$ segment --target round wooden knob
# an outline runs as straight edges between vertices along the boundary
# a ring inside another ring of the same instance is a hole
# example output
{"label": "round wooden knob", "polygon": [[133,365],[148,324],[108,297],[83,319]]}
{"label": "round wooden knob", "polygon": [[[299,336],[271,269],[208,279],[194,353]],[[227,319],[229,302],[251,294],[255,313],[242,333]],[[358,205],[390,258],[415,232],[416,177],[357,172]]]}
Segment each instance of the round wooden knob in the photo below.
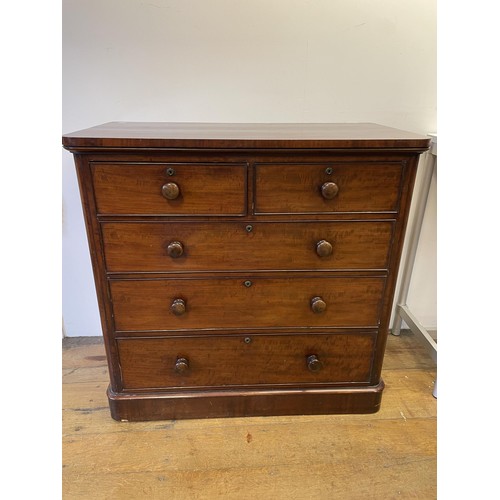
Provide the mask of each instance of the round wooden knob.
{"label": "round wooden knob", "polygon": [[323,365],[316,355],[309,355],[306,360],[308,369],[312,372],[316,372],[320,371],[323,367]]}
{"label": "round wooden knob", "polygon": [[187,358],[181,357],[177,359],[175,365],[175,371],[178,373],[182,373],[186,372],[189,368],[189,362]]}
{"label": "round wooden knob", "polygon": [[339,190],[338,185],[333,182],[325,182],[321,187],[321,193],[324,199],[333,199],[337,194]]}
{"label": "round wooden knob", "polygon": [[184,300],[182,299],[175,299],[172,303],[170,308],[173,314],[177,316],[179,316],[183,315],[186,311],[186,304]]}
{"label": "round wooden knob", "polygon": [[325,240],[321,240],[317,242],[316,247],[316,252],[318,256],[322,257],[326,257],[331,255],[333,251],[333,247],[331,243]]}
{"label": "round wooden knob", "polygon": [[311,308],[313,312],[318,314],[324,312],[326,309],[326,304],[324,300],[320,297],[318,296],[319,297],[314,297],[311,301]]}
{"label": "round wooden knob", "polygon": [[165,198],[169,200],[173,200],[177,199],[180,193],[180,191],[179,187],[176,183],[172,182],[168,182],[162,186],[162,194]]}
{"label": "round wooden knob", "polygon": [[184,251],[184,249],[182,243],[178,241],[174,241],[169,243],[167,247],[167,253],[170,257],[175,258],[177,258],[183,255]]}

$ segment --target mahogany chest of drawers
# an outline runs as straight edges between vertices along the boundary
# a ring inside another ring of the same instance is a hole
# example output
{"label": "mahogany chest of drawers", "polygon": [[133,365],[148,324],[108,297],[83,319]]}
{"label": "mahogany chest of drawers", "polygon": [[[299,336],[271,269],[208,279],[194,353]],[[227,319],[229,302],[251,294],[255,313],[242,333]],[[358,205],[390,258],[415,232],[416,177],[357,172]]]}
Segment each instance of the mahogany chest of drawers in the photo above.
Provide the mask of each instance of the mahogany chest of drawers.
{"label": "mahogany chest of drawers", "polygon": [[428,148],[429,140],[422,136],[372,124],[247,124],[129,123],[115,122],[63,136],[63,146],[74,154],[85,218],[110,374],[108,396],[112,417],[120,421],[292,414],[367,413],[379,410],[383,386],[381,371],[399,262],[419,155]]}

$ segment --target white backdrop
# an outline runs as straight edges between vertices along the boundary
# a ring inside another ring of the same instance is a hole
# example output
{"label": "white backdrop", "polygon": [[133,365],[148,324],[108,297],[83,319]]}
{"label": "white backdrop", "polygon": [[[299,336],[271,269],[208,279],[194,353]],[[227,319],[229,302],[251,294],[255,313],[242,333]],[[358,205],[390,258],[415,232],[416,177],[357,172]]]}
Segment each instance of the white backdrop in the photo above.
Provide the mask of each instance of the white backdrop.
{"label": "white backdrop", "polygon": [[[350,0],[150,0],[63,0],[63,133],[111,121],[289,122],[374,122],[423,134],[436,132],[436,0],[361,0],[354,2]],[[65,334],[69,336],[102,335],[78,190],[71,154],[63,151],[63,317]],[[430,194],[408,304],[426,328],[436,327],[436,192],[434,183]]]}

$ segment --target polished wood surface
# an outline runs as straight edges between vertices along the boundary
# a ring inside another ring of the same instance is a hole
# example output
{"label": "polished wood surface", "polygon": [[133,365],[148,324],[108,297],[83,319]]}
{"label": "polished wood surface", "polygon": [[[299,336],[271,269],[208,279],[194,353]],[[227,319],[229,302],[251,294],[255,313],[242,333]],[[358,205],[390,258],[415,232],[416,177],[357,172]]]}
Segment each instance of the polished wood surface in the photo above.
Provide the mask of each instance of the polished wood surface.
{"label": "polished wood surface", "polygon": [[[254,275],[243,277],[132,280],[113,280],[110,284],[111,297],[113,304],[116,331],[139,331],[217,328],[221,329],[236,328],[268,328],[291,327],[311,328],[318,327],[378,327],[381,299],[386,279],[377,277],[331,278],[323,276],[313,277],[262,278]],[[169,307],[174,299],[183,299],[186,304],[186,313],[180,316],[173,315]],[[327,306],[321,315],[312,311],[311,300],[319,294]]]}
{"label": "polished wood surface", "polygon": [[[218,215],[242,215],[246,209],[246,165],[208,165],[204,164],[186,165],[175,165],[175,172],[172,176],[166,171],[172,166],[165,164],[143,164],[101,163],[97,162],[92,164],[93,181],[98,212],[102,214],[143,214],[178,215],[195,214]],[[170,185],[170,198],[165,196],[166,185]],[[177,189],[171,188],[174,183]]]}
{"label": "polished wood surface", "polygon": [[390,163],[362,162],[354,162],[350,164],[333,164],[332,174],[327,174],[325,164],[309,165],[305,164],[271,165],[256,164],[255,185],[256,213],[267,214],[279,214],[284,213],[297,214],[306,213],[395,212],[398,207],[402,168],[401,162]]}
{"label": "polished wood surface", "polygon": [[171,420],[142,422],[117,422],[110,418],[106,390],[108,375],[102,337],[64,338],[62,357],[62,497],[69,499],[159,499],[166,498],[199,500],[272,498],[293,500],[314,499],[437,499],[437,402],[431,395],[436,373],[436,367],[417,337],[410,332],[403,331],[400,337],[389,336],[383,374],[386,383],[380,411],[370,414],[286,416]]}
{"label": "polished wood surface", "polygon": [[112,122],[76,132],[65,134],[63,138],[63,145],[69,149],[140,148],[273,148],[296,149],[300,148],[321,149],[354,149],[358,148],[371,149],[400,148],[420,151],[427,150],[431,139],[421,135],[371,123],[306,123],[295,124],[291,123],[239,124],[209,123]]}
{"label": "polished wood surface", "polygon": [[334,269],[348,270],[387,269],[390,245],[394,228],[394,221],[323,221],[289,222],[264,221],[258,220],[249,225],[245,222],[163,222],[102,222],[102,229],[107,270],[114,273],[138,272],[219,271],[297,269],[307,270]]}
{"label": "polished wood surface", "polygon": [[[368,383],[370,371],[374,338],[373,334],[302,335],[247,335],[221,336],[208,335],[186,338],[138,339],[119,339],[118,344],[123,377],[124,389],[173,389],[181,387],[230,387],[260,385],[326,384]],[[311,362],[317,365],[320,361],[323,367],[311,371],[307,364]],[[175,367],[179,359],[185,359],[182,373]],[[316,357],[316,364],[307,358],[312,355]]]}
{"label": "polished wood surface", "polygon": [[[381,377],[390,313],[419,154],[428,147],[428,138],[370,124],[299,125],[127,124],[108,124],[62,137],[64,146],[74,153],[95,279],[110,378],[107,400],[114,420],[153,420],[177,418],[336,413],[370,413],[379,411],[384,383]],[[178,379],[194,381],[193,385],[174,385]],[[167,373],[159,367],[168,359]]]}

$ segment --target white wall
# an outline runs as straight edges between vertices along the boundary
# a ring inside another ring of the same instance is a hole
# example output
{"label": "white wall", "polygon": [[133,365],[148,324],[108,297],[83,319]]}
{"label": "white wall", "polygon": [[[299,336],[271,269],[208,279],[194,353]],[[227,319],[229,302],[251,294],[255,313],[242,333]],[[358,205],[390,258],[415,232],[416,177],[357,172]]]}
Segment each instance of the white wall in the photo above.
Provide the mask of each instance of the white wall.
{"label": "white wall", "polygon": [[[436,131],[436,0],[358,0],[150,0],[63,0],[63,133],[110,121],[303,122],[374,122],[424,134]],[[101,331],[78,190],[71,154],[63,151],[63,315],[66,334],[70,336],[100,335]],[[426,327],[436,327],[435,283],[435,259],[435,193],[431,198],[424,226],[409,303]]]}

